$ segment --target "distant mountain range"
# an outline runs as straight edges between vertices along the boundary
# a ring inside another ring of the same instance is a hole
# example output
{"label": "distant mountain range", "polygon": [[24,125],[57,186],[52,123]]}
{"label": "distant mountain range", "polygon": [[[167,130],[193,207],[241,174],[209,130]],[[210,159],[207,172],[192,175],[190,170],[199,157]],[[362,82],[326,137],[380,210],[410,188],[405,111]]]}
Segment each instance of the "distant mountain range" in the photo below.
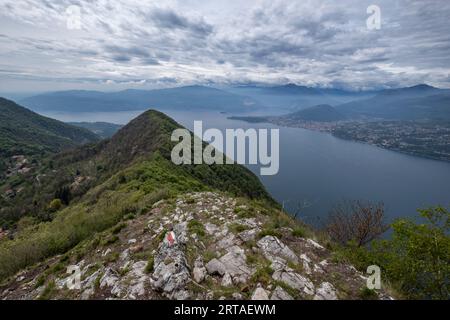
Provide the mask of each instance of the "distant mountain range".
{"label": "distant mountain range", "polygon": [[12,101],[0,97],[0,158],[20,154],[33,154],[49,152],[56,152],[86,143],[100,140],[100,137],[88,130],[70,125],[50,118],[44,117],[21,106]]}
{"label": "distant mountain range", "polygon": [[75,90],[45,93],[19,100],[21,104],[36,111],[94,112],[113,111],[144,110],[149,108],[180,110],[199,110],[237,112],[244,113],[267,108],[274,108],[291,111],[306,108],[318,104],[328,104],[335,105],[359,99],[372,97],[376,92],[354,92],[337,89],[317,88],[288,84],[281,86],[243,86],[223,89],[219,89],[203,86],[188,86],[176,88],[149,90],[142,90],[130,89],[117,92],[105,92],[81,90]]}
{"label": "distant mountain range", "polygon": [[322,104],[336,105],[352,101],[371,97],[378,93],[377,91],[351,91],[339,89],[327,88],[314,88],[292,84],[277,86],[241,86],[232,88],[227,90],[233,93],[244,95],[250,97],[266,107],[276,109],[285,113],[290,111],[304,109],[315,105]]}
{"label": "distant mountain range", "polygon": [[150,108],[184,110],[250,111],[257,107],[257,102],[251,98],[213,88],[201,86],[186,86],[177,88],[152,90],[138,90],[132,89],[116,92],[78,91],[66,91],[47,93],[31,97],[21,100],[22,104],[36,111],[55,111],[78,112],[145,110]]}
{"label": "distant mountain range", "polygon": [[323,104],[310,107],[283,116],[292,120],[298,120],[324,122],[337,121],[348,119],[374,119],[397,120],[442,120],[446,121],[450,120],[450,90],[440,89],[423,84],[406,88],[385,90],[378,92],[375,96],[365,99],[357,100],[334,106]]}
{"label": "distant mountain range", "polygon": [[450,90],[437,88],[422,84],[415,86],[406,88],[387,90],[382,91],[373,97],[366,99],[351,102],[339,105],[335,107],[338,111],[352,118],[359,118],[363,117],[389,119],[390,120],[420,120],[424,119],[437,120],[450,120]]}
{"label": "distant mountain range", "polygon": [[301,110],[287,115],[290,119],[297,120],[325,122],[338,121],[343,120],[347,117],[341,113],[331,106],[329,105],[318,105],[312,107]]}
{"label": "distant mountain range", "polygon": [[[34,96],[21,100],[22,104],[36,111],[95,112],[141,110],[152,108],[167,110],[223,111],[243,114],[255,111],[278,115],[292,113],[319,105],[328,105],[335,108],[343,117],[352,118],[373,118],[407,120],[426,119],[450,119],[449,105],[450,101],[450,90],[436,88],[425,84],[404,88],[371,91],[355,92],[338,89],[324,88],[314,88],[292,84],[280,86],[245,86],[223,89],[219,89],[202,86],[189,86],[176,88],[152,90],[136,90],[132,89],[116,92],[80,91],[65,91],[49,93]],[[312,111],[317,115],[322,111],[326,113],[332,112],[330,108],[316,108]]]}
{"label": "distant mountain range", "polygon": [[245,121],[251,123],[257,123],[270,122],[278,124],[285,124],[289,126],[289,124],[300,122],[330,122],[344,120],[346,119],[346,116],[338,111],[333,107],[327,104],[323,104],[314,106],[291,113],[285,115],[277,116],[232,116],[228,119],[235,120],[240,120]]}

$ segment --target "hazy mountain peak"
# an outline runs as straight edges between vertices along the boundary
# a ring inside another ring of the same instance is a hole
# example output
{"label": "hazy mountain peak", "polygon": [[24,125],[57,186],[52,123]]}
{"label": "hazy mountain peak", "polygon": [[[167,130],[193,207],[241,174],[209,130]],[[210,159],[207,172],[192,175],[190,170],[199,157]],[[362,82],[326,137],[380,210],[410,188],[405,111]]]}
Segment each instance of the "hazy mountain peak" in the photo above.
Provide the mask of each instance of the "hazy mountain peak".
{"label": "hazy mountain peak", "polygon": [[414,86],[408,87],[411,89],[418,89],[425,90],[434,89],[438,89],[438,88],[431,86],[427,84],[419,84]]}
{"label": "hazy mountain peak", "polygon": [[327,104],[320,104],[290,114],[285,117],[292,119],[310,121],[325,122],[336,121],[344,119],[344,115],[331,106]]}

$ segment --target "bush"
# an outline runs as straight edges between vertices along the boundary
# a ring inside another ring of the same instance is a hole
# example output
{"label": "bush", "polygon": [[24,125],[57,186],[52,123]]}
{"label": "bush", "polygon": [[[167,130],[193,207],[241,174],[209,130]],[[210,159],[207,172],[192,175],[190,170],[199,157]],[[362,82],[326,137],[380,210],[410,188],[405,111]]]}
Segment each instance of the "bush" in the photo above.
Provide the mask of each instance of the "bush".
{"label": "bush", "polygon": [[53,293],[54,293],[56,286],[55,282],[53,280],[49,282],[41,294],[38,299],[41,300],[50,300]]}
{"label": "bush", "polygon": [[206,234],[205,229],[202,223],[196,220],[190,220],[188,224],[188,228],[191,234],[195,233],[200,237],[204,237]]}
{"label": "bush", "polygon": [[272,275],[274,271],[270,266],[266,265],[258,268],[254,274],[252,275],[251,280],[254,283],[261,283],[265,285],[268,285],[272,280]]}
{"label": "bush", "polygon": [[230,230],[235,233],[239,233],[244,231],[248,229],[248,227],[244,225],[237,223],[233,223],[227,228]]}
{"label": "bush", "polygon": [[366,300],[378,300],[378,295],[375,290],[372,290],[366,287],[365,287],[360,290],[360,294],[359,294],[361,299]]}
{"label": "bush", "polygon": [[300,227],[296,227],[292,232],[292,236],[297,237],[301,237],[299,238],[305,237],[305,233],[306,235],[304,228]]}
{"label": "bush", "polygon": [[335,257],[339,259],[347,259],[359,269],[364,272],[369,265],[377,265],[381,268],[383,277],[397,290],[407,298],[414,299],[450,299],[450,212],[442,207],[435,207],[418,211],[426,223],[418,223],[405,219],[400,219],[392,224],[393,234],[391,239],[373,241],[367,249],[354,243],[340,248],[335,252]]}
{"label": "bush", "polygon": [[144,272],[148,274],[153,272],[154,268],[154,257],[152,256],[150,257],[149,258],[147,264],[145,268]]}
{"label": "bush", "polygon": [[127,225],[124,223],[119,223],[119,224],[112,228],[111,233],[114,235],[116,235],[120,233],[122,229],[126,227]]}
{"label": "bush", "polygon": [[59,199],[53,199],[48,206],[48,210],[51,212],[55,212],[61,209],[62,205],[62,201]]}
{"label": "bush", "polygon": [[407,297],[415,299],[450,299],[450,212],[442,207],[436,207],[418,211],[427,222],[421,225],[409,220],[399,220],[392,225],[394,233],[391,240],[383,241],[376,244],[373,249],[377,263],[383,268],[388,278],[399,286],[399,288]]}
{"label": "bush", "polygon": [[328,219],[326,231],[332,240],[343,245],[345,245],[351,241],[355,242],[359,246],[365,245],[378,237],[388,230],[389,226],[384,223],[384,206],[382,203],[374,204],[369,202],[365,203],[358,201],[352,202],[343,202],[334,207]]}

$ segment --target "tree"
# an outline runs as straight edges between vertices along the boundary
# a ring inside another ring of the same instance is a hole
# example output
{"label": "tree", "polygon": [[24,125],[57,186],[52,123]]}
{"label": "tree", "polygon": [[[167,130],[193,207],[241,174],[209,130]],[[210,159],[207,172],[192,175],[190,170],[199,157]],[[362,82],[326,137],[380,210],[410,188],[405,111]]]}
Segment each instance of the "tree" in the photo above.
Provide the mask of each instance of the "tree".
{"label": "tree", "polygon": [[426,223],[416,223],[411,220],[401,219],[392,224],[393,234],[392,239],[374,243],[372,251],[375,263],[380,266],[388,279],[397,284],[400,289],[408,298],[417,299],[450,299],[450,213],[447,209],[438,206],[418,211]]}
{"label": "tree", "polygon": [[369,246],[357,246],[352,242],[337,248],[336,254],[339,255],[362,271],[367,269],[370,264],[380,266],[383,279],[388,280],[392,287],[396,289],[404,298],[415,299],[450,299],[450,212],[445,208],[438,206],[422,210],[418,210],[422,219],[421,221],[409,219],[399,219],[392,224],[393,231],[390,238],[372,241]]}
{"label": "tree", "polygon": [[342,245],[346,245],[350,242],[355,242],[358,247],[363,246],[381,235],[388,230],[389,226],[384,223],[384,207],[383,203],[376,203],[357,201],[344,201],[334,207],[328,219],[325,229],[332,240]]}

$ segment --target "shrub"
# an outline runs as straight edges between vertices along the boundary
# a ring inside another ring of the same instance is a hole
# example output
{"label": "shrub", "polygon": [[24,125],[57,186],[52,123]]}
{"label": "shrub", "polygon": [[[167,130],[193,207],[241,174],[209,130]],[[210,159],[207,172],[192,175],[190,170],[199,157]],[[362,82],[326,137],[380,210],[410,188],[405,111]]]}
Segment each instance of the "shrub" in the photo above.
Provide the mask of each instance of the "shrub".
{"label": "shrub", "polygon": [[35,288],[37,288],[43,286],[45,284],[46,276],[43,274],[41,274],[37,279],[35,284]]}
{"label": "shrub", "polygon": [[387,240],[376,244],[373,249],[376,260],[385,271],[388,278],[399,286],[400,290],[409,298],[418,299],[450,299],[450,212],[442,207],[435,207],[419,211],[422,217],[428,222],[424,224],[417,224],[410,220],[398,220],[393,225],[393,236],[391,240]]}
{"label": "shrub", "polygon": [[378,265],[382,271],[382,275],[393,287],[407,298],[414,299],[450,299],[450,212],[442,207],[434,207],[418,211],[426,223],[417,223],[411,220],[401,219],[392,224],[393,232],[391,239],[373,241],[368,248],[362,247],[354,242],[337,249],[334,256],[340,259],[347,259],[359,269],[364,272],[369,265]]}
{"label": "shrub", "polygon": [[124,223],[120,223],[114,227],[113,228],[111,231],[112,234],[115,235],[119,234],[121,230],[125,228],[127,225]]}
{"label": "shrub", "polygon": [[239,233],[244,231],[248,229],[248,227],[244,225],[238,223],[234,223],[228,226],[229,230],[230,230],[235,233]]}
{"label": "shrub", "polygon": [[365,203],[358,201],[354,201],[352,202],[343,202],[334,207],[328,219],[326,230],[332,240],[341,244],[344,245],[351,241],[356,242],[358,246],[362,246],[377,238],[378,237],[388,230],[389,226],[384,223],[384,206],[382,203],[374,204],[369,202]]}
{"label": "shrub", "polygon": [[282,234],[274,228],[272,227],[267,227],[258,233],[258,238],[262,238],[266,236],[274,236],[278,238],[281,238]]}
{"label": "shrub", "polygon": [[47,285],[39,297],[39,300],[49,300],[51,297],[54,291],[56,286],[54,281],[52,279]]}
{"label": "shrub", "polygon": [[297,237],[305,237],[305,230],[301,227],[296,227],[292,232],[292,236]]}
{"label": "shrub", "polygon": [[119,240],[118,236],[114,235],[112,236],[111,236],[104,240],[104,242],[102,244],[105,246],[109,246],[107,245],[113,244]]}
{"label": "shrub", "polygon": [[62,205],[62,201],[59,199],[53,199],[48,206],[48,210],[51,212],[55,212],[61,209]]}
{"label": "shrub", "polygon": [[254,274],[252,275],[251,280],[254,283],[261,283],[265,285],[267,285],[272,281],[272,277],[271,277],[274,271],[270,266],[266,265],[258,268]]}
{"label": "shrub", "polygon": [[152,256],[150,256],[148,260],[147,264],[144,271],[148,274],[153,272],[154,268],[154,257]]}
{"label": "shrub", "polygon": [[191,233],[195,233],[199,236],[202,237],[206,235],[205,230],[205,229],[202,223],[196,220],[190,220],[188,224],[188,228],[190,232]]}
{"label": "shrub", "polygon": [[361,289],[359,295],[361,299],[366,300],[377,300],[378,298],[378,296],[375,290],[372,290],[366,287],[365,287]]}

